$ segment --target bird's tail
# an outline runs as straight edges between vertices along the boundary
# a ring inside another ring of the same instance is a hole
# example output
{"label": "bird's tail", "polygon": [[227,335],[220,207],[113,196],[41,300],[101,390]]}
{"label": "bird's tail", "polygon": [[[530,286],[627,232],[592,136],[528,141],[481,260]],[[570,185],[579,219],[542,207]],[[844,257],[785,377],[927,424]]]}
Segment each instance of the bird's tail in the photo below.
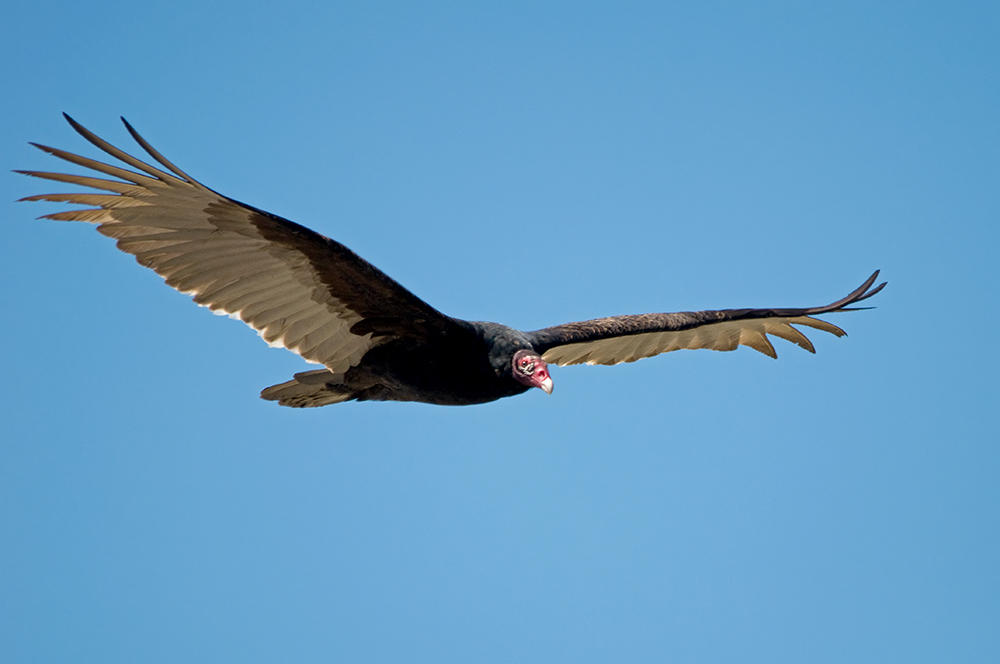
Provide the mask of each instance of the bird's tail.
{"label": "bird's tail", "polygon": [[323,406],[350,400],[356,398],[354,392],[342,384],[344,374],[335,374],[327,370],[323,369],[295,374],[293,380],[266,388],[261,393],[261,398],[266,400],[277,401],[279,405],[298,408],[315,407]]}

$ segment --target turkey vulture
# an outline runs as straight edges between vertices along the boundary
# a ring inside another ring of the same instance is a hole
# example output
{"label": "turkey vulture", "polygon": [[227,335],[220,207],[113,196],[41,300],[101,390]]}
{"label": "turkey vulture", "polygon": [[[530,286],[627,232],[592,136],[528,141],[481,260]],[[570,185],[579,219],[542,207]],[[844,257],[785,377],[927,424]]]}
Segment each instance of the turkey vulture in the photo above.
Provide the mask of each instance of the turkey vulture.
{"label": "turkey vulture", "polygon": [[618,364],[680,349],[734,350],[741,344],[776,358],[768,333],[815,353],[812,343],[793,325],[810,327],[844,337],[845,331],[813,315],[858,309],[850,306],[877,294],[886,283],[874,287],[877,271],[849,295],[827,306],[805,308],[743,309],[617,316],[522,332],[497,323],[464,321],[442,314],[341,244],[290,221],[216,193],[175,167],[122,119],[130,135],[161,167],[152,166],[109,144],[64,114],[71,126],[90,143],[135,171],[33,143],[48,154],[115,179],[37,171],[16,171],[27,175],[87,187],[98,192],[36,195],[21,200],[64,202],[92,207],[46,215],[48,219],[96,223],[98,232],[117,240],[117,247],[162,276],[171,287],[191,295],[196,303],[245,321],[270,345],[284,347],[325,368],[296,374],[292,380],[263,390],[260,397],[293,407],[315,407],[351,400],[414,401],[446,405],[479,404],[522,393],[533,387],[552,393],[548,364]]}

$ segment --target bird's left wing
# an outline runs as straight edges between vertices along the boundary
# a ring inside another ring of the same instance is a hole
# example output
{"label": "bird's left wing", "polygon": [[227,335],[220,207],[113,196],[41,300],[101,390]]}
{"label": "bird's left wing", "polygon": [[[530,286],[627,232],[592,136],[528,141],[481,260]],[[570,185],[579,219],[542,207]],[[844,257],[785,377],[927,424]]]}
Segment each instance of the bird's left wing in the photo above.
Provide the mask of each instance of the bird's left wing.
{"label": "bird's left wing", "polygon": [[839,336],[847,334],[839,327],[812,316],[828,313],[854,310],[849,306],[877,294],[886,284],[872,287],[880,272],[876,271],[864,284],[844,298],[827,306],[791,309],[738,309],[620,316],[566,324],[542,329],[527,334],[546,362],[559,365],[588,364],[611,365],[640,359],[680,349],[704,349],[731,351],[743,344],[775,359],[776,353],[767,335],[779,337],[796,344],[810,352],[815,352],[813,345],[794,325],[814,328]]}
{"label": "bird's left wing", "polygon": [[40,178],[93,188],[101,193],[44,194],[21,200],[66,202],[94,207],[51,214],[44,218],[97,223],[99,232],[116,239],[118,248],[135,256],[137,262],[164,277],[168,286],[192,295],[196,303],[244,321],[272,346],[286,347],[311,362],[324,365],[337,374],[358,363],[368,350],[391,337],[417,337],[457,331],[459,324],[427,304],[343,245],[288,220],[230,199],[202,185],[165,159],[125,122],[131,135],[165,170],[154,167],[118,149],[66,116],[73,128],[94,145],[135,171],[37,144],[45,152],[114,179],[36,171],[17,171]]}

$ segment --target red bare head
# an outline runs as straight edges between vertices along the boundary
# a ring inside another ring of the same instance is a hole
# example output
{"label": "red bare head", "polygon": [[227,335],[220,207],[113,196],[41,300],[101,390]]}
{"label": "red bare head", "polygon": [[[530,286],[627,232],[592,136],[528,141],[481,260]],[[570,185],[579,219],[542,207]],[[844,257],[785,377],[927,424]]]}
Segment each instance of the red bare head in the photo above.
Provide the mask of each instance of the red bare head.
{"label": "red bare head", "polygon": [[547,363],[535,352],[527,350],[519,350],[514,354],[512,362],[512,372],[515,379],[519,382],[530,387],[537,387],[543,390],[548,394],[552,394],[553,384],[547,368]]}

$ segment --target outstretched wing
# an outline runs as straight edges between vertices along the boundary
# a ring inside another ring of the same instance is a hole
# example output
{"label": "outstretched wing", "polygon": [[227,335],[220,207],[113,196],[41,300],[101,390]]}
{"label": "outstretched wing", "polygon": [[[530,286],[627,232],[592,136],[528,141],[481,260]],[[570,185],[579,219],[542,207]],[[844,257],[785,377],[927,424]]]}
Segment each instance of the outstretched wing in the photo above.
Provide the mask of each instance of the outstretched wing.
{"label": "outstretched wing", "polygon": [[849,306],[871,297],[880,291],[887,283],[871,288],[880,273],[876,271],[864,284],[844,298],[827,306],[795,309],[742,309],[619,316],[555,326],[528,333],[536,349],[547,362],[559,365],[569,365],[581,363],[611,365],[640,359],[680,349],[708,349],[722,351],[733,351],[740,345],[748,346],[773,358],[777,356],[767,334],[789,340],[812,353],[816,351],[808,338],[792,325],[810,327],[844,337],[845,332],[837,326],[813,317],[818,314],[855,310]]}
{"label": "outstretched wing", "polygon": [[94,207],[45,215],[49,219],[96,223],[100,233],[116,239],[118,248],[135,256],[140,264],[157,272],[175,289],[192,295],[196,303],[240,319],[256,330],[269,345],[289,348],[308,361],[324,365],[337,374],[358,363],[368,350],[389,338],[438,334],[456,329],[456,322],[440,313],[343,245],[295,223],[225,197],[197,182],[163,157],[122,119],[133,138],[165,171],[141,161],[104,141],[66,115],[73,128],[91,143],[137,172],[41,145],[35,146],[54,156],[116,179],[33,171],[17,171],[35,177],[89,187],[102,193],[39,194],[21,200],[66,202]]}

